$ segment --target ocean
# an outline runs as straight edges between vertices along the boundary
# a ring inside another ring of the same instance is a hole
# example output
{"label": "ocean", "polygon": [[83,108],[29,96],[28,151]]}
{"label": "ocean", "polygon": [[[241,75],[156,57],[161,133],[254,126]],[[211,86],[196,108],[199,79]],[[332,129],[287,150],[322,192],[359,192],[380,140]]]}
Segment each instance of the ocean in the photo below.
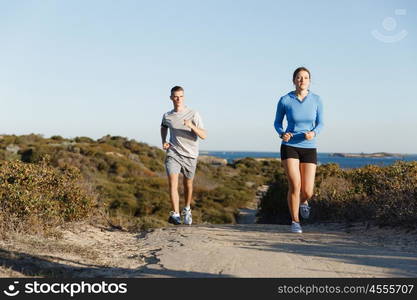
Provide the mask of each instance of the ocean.
{"label": "ocean", "polygon": [[[415,154],[405,155],[401,157],[394,157],[372,158],[354,158],[340,157],[332,156],[332,153],[318,153],[318,164],[337,163],[340,167],[345,169],[352,168],[357,168],[362,167],[366,165],[374,165],[385,166],[393,164],[396,160],[411,161],[417,161],[417,155]],[[280,158],[280,152],[250,152],[228,151],[201,151],[199,155],[206,155],[213,156],[226,159],[230,163],[237,159],[248,157],[255,158]]]}

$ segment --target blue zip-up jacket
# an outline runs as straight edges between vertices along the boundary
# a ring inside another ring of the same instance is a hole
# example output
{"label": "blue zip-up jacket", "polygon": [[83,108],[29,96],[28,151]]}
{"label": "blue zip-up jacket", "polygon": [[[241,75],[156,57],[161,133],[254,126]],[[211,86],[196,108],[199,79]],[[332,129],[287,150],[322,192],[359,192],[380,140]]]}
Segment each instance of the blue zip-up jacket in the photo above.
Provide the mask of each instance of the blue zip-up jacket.
{"label": "blue zip-up jacket", "polygon": [[[280,98],[279,102],[278,102],[274,126],[280,136],[285,133],[292,133],[293,137],[287,142],[281,141],[285,145],[303,148],[316,148],[316,139],[324,125],[323,120],[323,105],[319,96],[309,91],[303,101],[298,99],[294,91],[293,91]],[[315,131],[315,137],[311,140],[305,139],[304,133],[309,131]],[[285,132],[283,128],[283,121],[285,115],[288,122]]]}

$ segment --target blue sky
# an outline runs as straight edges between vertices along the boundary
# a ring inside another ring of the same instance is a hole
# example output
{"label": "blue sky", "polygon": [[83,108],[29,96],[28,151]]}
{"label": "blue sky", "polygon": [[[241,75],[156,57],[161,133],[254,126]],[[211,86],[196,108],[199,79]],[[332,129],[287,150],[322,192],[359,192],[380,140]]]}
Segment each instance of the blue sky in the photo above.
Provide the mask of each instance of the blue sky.
{"label": "blue sky", "polygon": [[[162,114],[172,108],[168,92],[174,84],[185,87],[186,104],[201,113],[210,137],[199,146],[204,150],[235,150],[278,151],[280,142],[273,128],[276,104],[280,96],[292,90],[291,76],[294,69],[302,64],[312,71],[312,91],[322,96],[325,110],[325,128],[318,141],[319,152],[372,152],[379,151],[417,153],[417,97],[414,92],[417,80],[417,1],[229,1],[12,1],[0,0],[0,97],[3,109],[0,134],[19,134],[38,133],[47,137],[58,134],[65,137],[86,136],[97,138],[107,134],[125,136],[160,147],[159,127]],[[392,38],[406,29],[406,37],[394,43],[382,42],[371,34],[372,29]],[[396,9],[406,10],[396,15]]]}

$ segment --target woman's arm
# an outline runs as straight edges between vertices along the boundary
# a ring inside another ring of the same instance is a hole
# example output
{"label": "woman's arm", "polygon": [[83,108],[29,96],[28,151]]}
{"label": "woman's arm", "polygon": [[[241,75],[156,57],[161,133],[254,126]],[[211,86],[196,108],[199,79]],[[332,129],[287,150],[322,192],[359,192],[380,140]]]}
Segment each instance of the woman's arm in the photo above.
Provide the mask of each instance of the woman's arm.
{"label": "woman's arm", "polygon": [[282,102],[282,98],[281,98],[278,103],[276,113],[274,124],[275,129],[281,138],[284,133],[283,125],[282,125],[285,113],[285,108]]}
{"label": "woman's arm", "polygon": [[316,115],[315,126],[312,131],[313,131],[315,136],[317,136],[320,132],[322,129],[324,125],[323,116],[323,106],[322,102],[320,98],[318,98],[318,103]]}

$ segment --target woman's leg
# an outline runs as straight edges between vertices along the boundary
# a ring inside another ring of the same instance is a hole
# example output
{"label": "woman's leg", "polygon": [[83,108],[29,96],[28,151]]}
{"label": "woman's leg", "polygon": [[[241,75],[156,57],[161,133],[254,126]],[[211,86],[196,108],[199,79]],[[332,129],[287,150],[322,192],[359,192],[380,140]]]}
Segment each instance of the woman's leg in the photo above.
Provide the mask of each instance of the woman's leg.
{"label": "woman's leg", "polygon": [[314,185],[316,169],[316,164],[312,163],[300,163],[301,185],[301,193],[300,200],[301,204],[307,204],[307,202],[313,195],[314,189]]}
{"label": "woman's leg", "polygon": [[301,183],[300,164],[299,159],[289,158],[282,161],[287,176],[289,187],[287,198],[289,208],[292,220],[293,221],[299,223],[299,211],[300,199]]}

